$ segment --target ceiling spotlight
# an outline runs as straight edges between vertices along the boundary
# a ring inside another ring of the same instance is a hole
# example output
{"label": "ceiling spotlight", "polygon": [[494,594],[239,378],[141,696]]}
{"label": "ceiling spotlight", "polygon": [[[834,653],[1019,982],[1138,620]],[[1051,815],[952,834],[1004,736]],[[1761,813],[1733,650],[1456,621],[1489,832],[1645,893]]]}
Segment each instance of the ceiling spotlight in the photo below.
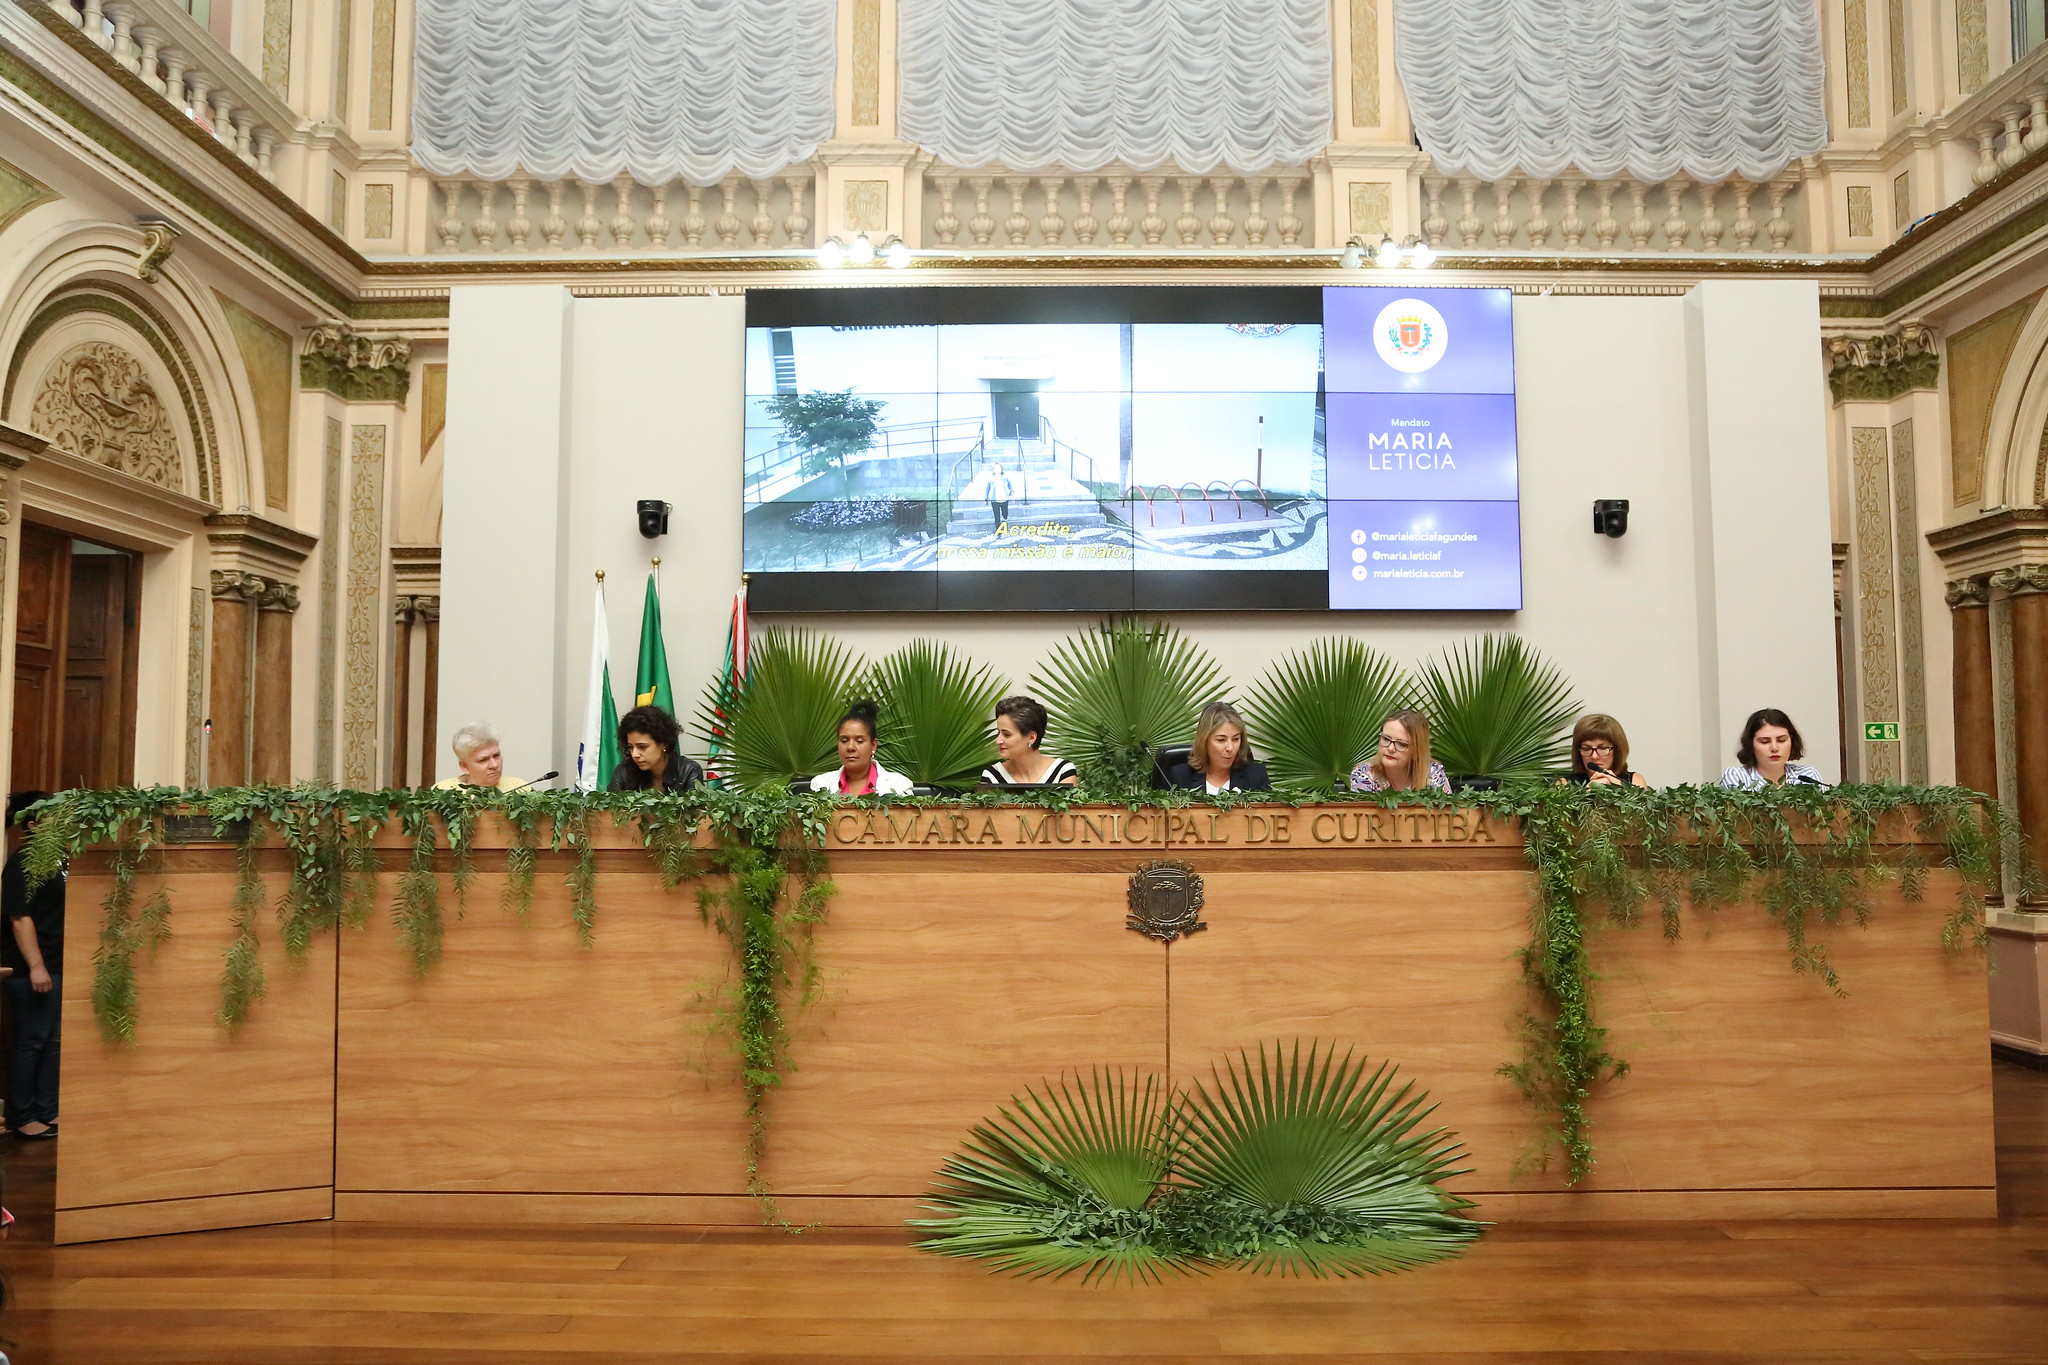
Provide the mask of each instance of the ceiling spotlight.
{"label": "ceiling spotlight", "polygon": [[851,264],[864,266],[873,263],[877,249],[867,233],[863,231],[855,236],[847,249],[847,259]]}
{"label": "ceiling spotlight", "polygon": [[1399,267],[1403,262],[1403,248],[1391,236],[1383,237],[1375,255],[1375,263],[1379,268],[1388,269]]}
{"label": "ceiling spotlight", "polygon": [[1362,267],[1364,250],[1362,238],[1354,236],[1348,240],[1340,256],[1338,263],[1339,267],[1348,270],[1355,270]]}
{"label": "ceiling spotlight", "polygon": [[892,236],[883,248],[883,256],[888,267],[892,269],[906,269],[912,264],[912,251],[900,239]]}
{"label": "ceiling spotlight", "polygon": [[816,258],[819,265],[826,269],[837,269],[845,262],[846,253],[844,245],[836,235],[821,243],[816,250]]}

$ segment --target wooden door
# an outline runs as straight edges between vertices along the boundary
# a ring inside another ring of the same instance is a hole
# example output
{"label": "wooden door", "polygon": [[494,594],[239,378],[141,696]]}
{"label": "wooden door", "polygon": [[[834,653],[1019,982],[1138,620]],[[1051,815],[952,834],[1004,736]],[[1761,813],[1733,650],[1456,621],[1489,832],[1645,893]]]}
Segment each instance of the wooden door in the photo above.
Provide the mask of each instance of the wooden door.
{"label": "wooden door", "polygon": [[133,774],[135,670],[139,557],[123,552],[73,547],[70,564],[59,780],[63,787],[107,788],[131,783]]}
{"label": "wooden door", "polygon": [[68,604],[70,593],[70,536],[28,523],[23,528],[15,619],[16,641],[11,790],[55,790],[59,788]]}

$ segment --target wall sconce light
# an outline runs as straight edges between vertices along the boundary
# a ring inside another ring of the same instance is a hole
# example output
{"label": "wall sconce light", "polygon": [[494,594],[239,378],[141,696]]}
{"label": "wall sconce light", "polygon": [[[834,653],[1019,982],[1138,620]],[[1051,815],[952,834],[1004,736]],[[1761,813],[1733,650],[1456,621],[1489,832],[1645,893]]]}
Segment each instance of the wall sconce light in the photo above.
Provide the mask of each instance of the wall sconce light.
{"label": "wall sconce light", "polygon": [[867,267],[879,261],[890,269],[905,269],[912,264],[914,253],[898,236],[892,234],[878,244],[864,231],[856,234],[850,242],[844,242],[838,236],[829,237],[816,248],[815,257],[821,268],[834,269],[847,265]]}
{"label": "wall sconce light", "polygon": [[1382,235],[1376,247],[1370,247],[1367,238],[1358,235],[1349,238],[1339,256],[1338,265],[1344,269],[1360,269],[1369,259],[1375,267],[1383,269],[1407,268],[1428,269],[1437,261],[1438,253],[1419,237],[1410,236],[1401,242],[1389,235]]}
{"label": "wall sconce light", "polygon": [[1626,534],[1630,504],[1627,499],[1598,499],[1593,502],[1593,520],[1595,533],[1618,539]]}

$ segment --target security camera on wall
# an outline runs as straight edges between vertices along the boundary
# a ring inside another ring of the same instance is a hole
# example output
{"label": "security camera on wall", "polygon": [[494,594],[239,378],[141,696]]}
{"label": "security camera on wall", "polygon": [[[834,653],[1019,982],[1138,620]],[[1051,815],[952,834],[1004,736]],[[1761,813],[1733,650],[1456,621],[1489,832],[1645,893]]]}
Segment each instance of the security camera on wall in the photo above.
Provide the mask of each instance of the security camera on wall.
{"label": "security camera on wall", "polygon": [[1598,499],[1593,504],[1594,529],[1596,533],[1612,538],[1619,538],[1626,534],[1630,502],[1625,499]]}
{"label": "security camera on wall", "polygon": [[636,505],[639,533],[649,540],[667,535],[671,503],[659,500],[639,500]]}

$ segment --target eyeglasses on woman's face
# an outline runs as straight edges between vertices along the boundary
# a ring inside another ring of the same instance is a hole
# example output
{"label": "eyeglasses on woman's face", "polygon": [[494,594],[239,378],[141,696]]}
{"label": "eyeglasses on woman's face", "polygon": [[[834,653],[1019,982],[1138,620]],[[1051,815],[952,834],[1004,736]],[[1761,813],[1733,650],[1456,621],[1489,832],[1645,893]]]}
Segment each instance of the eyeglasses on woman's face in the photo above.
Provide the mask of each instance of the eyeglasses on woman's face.
{"label": "eyeglasses on woman's face", "polygon": [[1614,745],[1605,741],[1588,741],[1580,745],[1580,752],[1588,756],[1604,754],[1611,755],[1615,752]]}
{"label": "eyeglasses on woman's face", "polygon": [[1412,747],[1409,740],[1389,734],[1383,733],[1379,739],[1380,747],[1386,751],[1398,753],[1407,751]]}

